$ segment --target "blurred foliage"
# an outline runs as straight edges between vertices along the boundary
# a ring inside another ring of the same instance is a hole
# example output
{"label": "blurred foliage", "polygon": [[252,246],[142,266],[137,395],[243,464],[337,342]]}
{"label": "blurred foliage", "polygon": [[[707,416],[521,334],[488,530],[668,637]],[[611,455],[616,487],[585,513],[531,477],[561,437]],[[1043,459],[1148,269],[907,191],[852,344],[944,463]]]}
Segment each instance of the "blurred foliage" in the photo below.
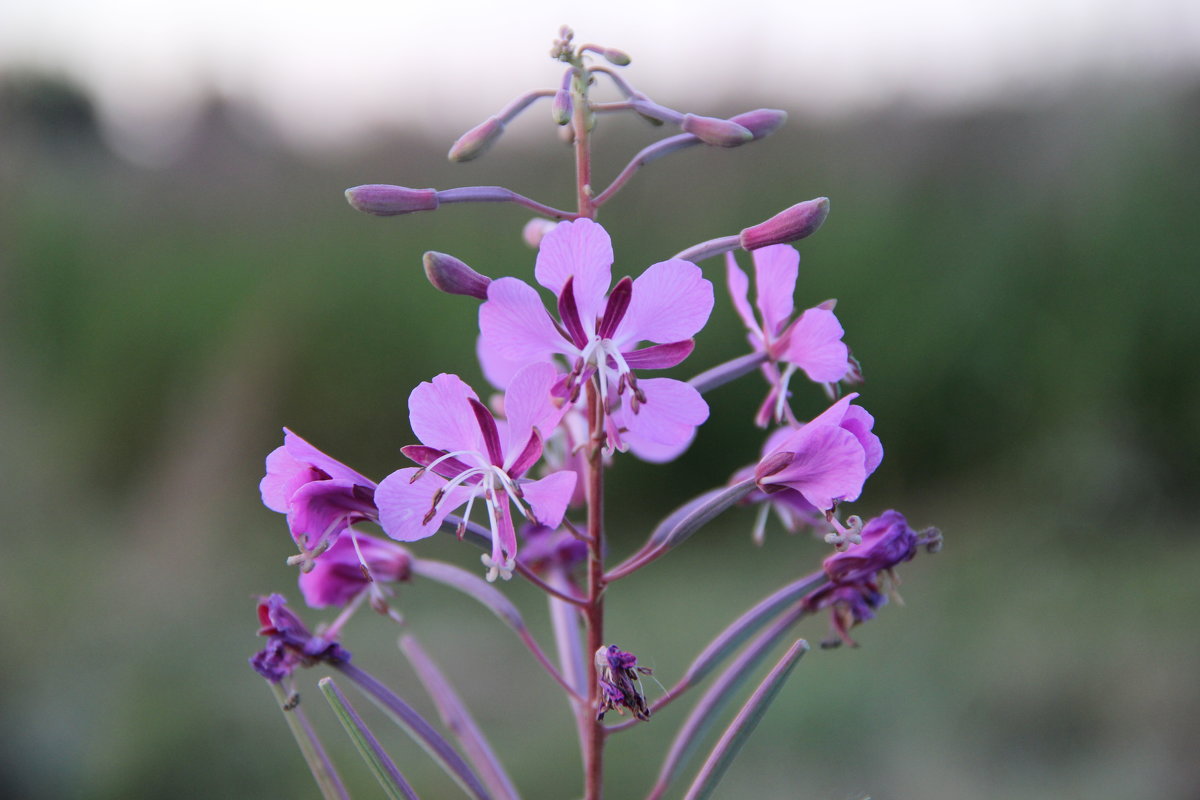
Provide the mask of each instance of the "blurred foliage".
{"label": "blurred foliage", "polygon": [[[1198,227],[1189,218],[1200,205],[1200,89],[1105,86],[1017,106],[929,118],[897,108],[835,123],[795,119],[773,138],[733,152],[692,150],[646,168],[601,216],[614,238],[617,274],[634,273],[699,240],[735,232],[799,200],[828,194],[833,211],[823,230],[802,245],[800,307],[832,298],[867,377],[862,402],[874,415],[888,455],[855,510],[865,515],[893,506],[948,533],[947,551],[904,569],[906,607],[889,607],[861,633],[862,650],[809,655],[723,785],[729,796],[1194,798],[1200,651],[1188,613],[1200,599],[1190,573],[1200,549],[1191,515],[1200,451]],[[155,169],[131,166],[104,151],[88,100],[64,83],[34,75],[0,81],[0,498],[8,512],[7,557],[0,562],[1,631],[14,647],[0,691],[0,795],[15,797],[176,797],[316,795],[270,696],[242,660],[256,648],[251,594],[293,587],[284,523],[256,503],[261,464],[285,425],[373,477],[400,466],[410,387],[444,370],[483,387],[473,356],[475,302],[438,295],[424,282],[419,257],[428,248],[454,254],[484,273],[532,277],[533,254],[518,237],[528,215],[516,208],[459,206],[390,221],[355,215],[340,197],[345,186],[379,181],[431,187],[496,183],[563,206],[572,202],[570,154],[530,119],[481,161],[458,167],[441,160],[447,143],[395,132],[368,153],[289,154],[225,103],[212,103],[176,163]],[[611,592],[611,634],[669,685],[707,636],[776,584],[817,564],[822,548],[772,529],[761,552],[748,543],[749,514],[736,512],[658,567]],[[464,692],[529,797],[570,796],[577,786],[568,715],[526,654],[480,611],[441,593],[400,590],[404,613]],[[687,456],[667,470],[622,460],[609,487],[614,552],[628,552],[662,513],[756,458],[762,436],[748,421],[764,389],[754,377],[711,394],[713,417]],[[678,707],[612,743],[612,796],[632,796],[647,782],[680,717]],[[362,663],[420,695],[394,652],[395,629],[373,618],[353,628],[347,643]],[[743,352],[737,321],[719,289],[717,310],[681,377]],[[606,118],[597,137],[597,174],[613,175],[651,132]],[[313,681],[305,703],[363,797],[377,791],[320,702]],[[391,736],[386,743],[415,783],[448,789],[409,743]],[[511,587],[544,636],[548,632],[535,591]],[[813,414],[824,402],[818,389],[798,385],[797,411]],[[470,564],[452,541],[428,550]],[[719,285],[724,273],[716,260],[703,266]],[[819,640],[823,621],[802,632]]]}

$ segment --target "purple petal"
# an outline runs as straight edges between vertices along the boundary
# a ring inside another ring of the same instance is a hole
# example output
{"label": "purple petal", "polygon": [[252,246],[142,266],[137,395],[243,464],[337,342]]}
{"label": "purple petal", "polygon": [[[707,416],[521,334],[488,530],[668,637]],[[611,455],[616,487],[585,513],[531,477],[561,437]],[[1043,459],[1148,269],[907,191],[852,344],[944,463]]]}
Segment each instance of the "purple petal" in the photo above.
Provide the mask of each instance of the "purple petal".
{"label": "purple petal", "polygon": [[511,459],[525,446],[533,429],[537,428],[544,438],[549,435],[567,408],[564,404],[556,403],[552,392],[560,377],[558,372],[552,364],[544,362],[527,366],[514,375],[505,394],[504,408],[508,423],[508,439],[505,450],[506,458]]}
{"label": "purple petal", "polygon": [[557,528],[561,523],[576,484],[577,476],[573,471],[563,470],[536,481],[521,484],[521,489],[538,523],[549,528]]}
{"label": "purple petal", "polygon": [[726,269],[727,285],[731,300],[738,314],[749,331],[758,336],[752,336],[752,341],[756,338],[761,341],[764,337],[747,299],[749,286],[749,280],[747,276],[737,263],[732,252],[726,252]]}
{"label": "purple petal", "polygon": [[[497,374],[506,372],[509,378],[519,369],[528,364],[549,360],[555,352],[570,352],[570,346],[557,331],[536,290],[518,279],[505,277],[495,280],[488,286],[488,300],[480,306],[479,321],[481,336],[479,345],[480,355],[486,369],[490,363]],[[507,366],[495,362],[509,362]]]}
{"label": "purple petal", "polygon": [[473,413],[483,438],[489,460],[493,465],[500,466],[503,462],[503,451],[501,446],[500,435],[495,419],[490,411],[477,399],[471,398],[468,403]]}
{"label": "purple petal", "polygon": [[649,346],[623,355],[628,366],[635,369],[665,369],[681,363],[694,349],[694,340],[688,339],[681,341]]}
{"label": "purple petal", "polygon": [[772,339],[780,334],[794,310],[793,296],[797,279],[800,255],[796,249],[788,245],[772,245],[753,252],[756,286],[756,305],[763,317],[766,335]]}
{"label": "purple petal", "polygon": [[632,292],[632,279],[627,276],[618,281],[610,294],[602,318],[602,323],[597,331],[597,335],[604,340],[612,337],[626,314],[630,303]]}
{"label": "purple petal", "polygon": [[266,473],[259,485],[262,501],[267,508],[280,513],[287,513],[291,497],[298,488],[314,480],[324,480],[327,476],[291,455],[285,446],[280,446],[270,453],[266,460]]}
{"label": "purple petal", "polygon": [[387,581],[407,580],[411,560],[407,552],[398,545],[353,531],[340,539],[316,561],[312,571],[300,574],[299,586],[308,605],[315,608],[334,606],[343,606],[368,586],[351,536],[357,536],[363,556],[376,579]]}
{"label": "purple petal", "polygon": [[866,410],[858,406],[849,405],[841,422],[841,427],[855,435],[865,452],[865,466],[867,475],[872,474],[881,462],[883,455],[883,449],[880,439],[872,431],[874,419]]}
{"label": "purple petal", "polygon": [[840,425],[843,418],[845,417],[847,409],[852,401],[859,396],[855,391],[844,396],[830,406],[822,413],[808,422],[805,427],[813,425],[830,425],[835,426]]}
{"label": "purple petal", "polygon": [[519,478],[534,465],[541,456],[543,449],[543,440],[538,430],[534,428],[523,448],[512,458],[512,463],[506,466],[506,472],[513,478]]}
{"label": "purple petal", "polygon": [[848,348],[842,340],[844,330],[832,312],[821,308],[812,308],[805,311],[789,330],[787,347],[784,359],[800,367],[812,381],[820,383],[832,383],[841,380],[850,369]]}
{"label": "purple petal", "polygon": [[[445,451],[438,449],[421,445],[408,445],[401,447],[401,452],[407,457],[422,466],[426,467],[446,455]],[[438,463],[433,472],[445,478],[453,478],[470,467],[455,458],[446,458]]]}
{"label": "purple petal", "polygon": [[432,381],[420,383],[411,393],[409,399],[410,423],[413,432],[422,443],[428,446],[447,451],[470,450],[480,452],[484,451],[484,441],[479,427],[470,411],[469,400],[479,400],[474,391],[456,375],[444,373],[434,377]]}
{"label": "purple petal", "polygon": [[377,512],[372,498],[373,490],[356,484],[350,481],[337,479],[310,482],[299,488],[291,497],[288,519],[289,527],[295,540],[314,550],[324,541],[333,541],[350,524],[359,520],[375,519]]}
{"label": "purple petal", "polygon": [[713,290],[711,282],[704,278],[701,269],[692,263],[678,258],[652,265],[633,282],[633,290],[629,309],[613,340],[624,351],[643,340],[661,343],[673,342],[690,338],[702,328],[707,321],[713,306]]}
{"label": "purple petal", "polygon": [[644,460],[656,463],[670,461],[685,451],[694,436],[696,427],[706,420],[709,412],[707,404],[694,388],[683,382],[666,378],[653,378],[638,381],[647,398],[635,415],[624,403],[615,413],[618,424],[628,429],[623,438],[635,455]]}
{"label": "purple petal", "polygon": [[447,514],[465,502],[471,494],[471,490],[460,486],[451,491],[451,497],[444,502],[427,524],[422,521],[430,511],[435,493],[446,484],[444,480],[427,472],[413,482],[412,478],[418,471],[414,468],[404,468],[393,473],[383,480],[376,491],[376,503],[379,509],[379,523],[389,537],[402,541],[416,541],[435,534]]}
{"label": "purple petal", "polygon": [[829,510],[840,500],[851,501],[857,499],[867,476],[864,464],[865,453],[857,438],[850,432],[836,426],[808,424],[802,428],[786,441],[781,449],[795,454],[792,462],[781,470],[763,479],[760,483],[785,485],[801,493],[805,499],[820,510]]}
{"label": "purple petal", "polygon": [[613,254],[610,237],[599,224],[585,218],[561,223],[542,239],[536,261],[535,276],[538,282],[556,295],[560,294],[568,278],[574,276],[574,291],[576,302],[585,325],[590,325],[600,314],[611,280],[611,269]]}
{"label": "purple petal", "polygon": [[289,454],[299,461],[310,465],[326,473],[330,478],[347,480],[365,486],[374,487],[374,482],[342,463],[324,453],[288,429],[284,428],[285,437],[284,444]]}

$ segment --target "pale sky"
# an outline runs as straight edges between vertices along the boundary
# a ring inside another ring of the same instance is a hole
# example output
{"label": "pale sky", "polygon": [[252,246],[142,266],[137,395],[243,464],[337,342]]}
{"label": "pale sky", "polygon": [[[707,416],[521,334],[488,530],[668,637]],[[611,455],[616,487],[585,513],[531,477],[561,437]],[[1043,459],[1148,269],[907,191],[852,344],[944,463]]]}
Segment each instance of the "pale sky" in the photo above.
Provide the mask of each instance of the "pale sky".
{"label": "pale sky", "polygon": [[33,66],[64,72],[94,93],[105,125],[120,138],[185,126],[195,100],[210,88],[261,107],[271,123],[298,144],[318,147],[353,140],[372,126],[401,124],[440,130],[467,128],[525,90],[553,85],[561,71],[545,54],[560,24],[569,23],[580,40],[621,48],[634,58],[625,73],[638,87],[660,102],[703,113],[704,98],[741,90],[795,112],[835,114],[886,104],[953,106],[1052,91],[1070,81],[1090,77],[1167,79],[1200,75],[1200,2],[1193,0],[831,0],[823,2],[730,0],[601,0],[594,2],[535,0],[431,2],[360,0],[0,0],[0,67]]}

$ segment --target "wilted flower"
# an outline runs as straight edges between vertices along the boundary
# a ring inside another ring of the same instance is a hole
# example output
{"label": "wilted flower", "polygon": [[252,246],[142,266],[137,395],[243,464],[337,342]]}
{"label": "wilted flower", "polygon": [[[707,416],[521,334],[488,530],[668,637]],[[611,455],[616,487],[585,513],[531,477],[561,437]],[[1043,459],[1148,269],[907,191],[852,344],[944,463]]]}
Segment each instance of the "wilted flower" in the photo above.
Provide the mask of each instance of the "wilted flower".
{"label": "wilted flower", "polygon": [[889,571],[900,563],[910,560],[916,553],[918,542],[917,534],[910,529],[904,516],[899,511],[889,510],[869,521],[862,529],[860,542],[841,552],[837,552],[824,559],[823,569],[832,581],[839,583],[851,583],[874,579],[881,572]]}
{"label": "wilted flower", "polygon": [[298,617],[287,607],[285,598],[278,594],[260,599],[258,606],[259,629],[258,634],[269,638],[266,647],[250,658],[250,664],[259,674],[274,684],[289,676],[297,666],[308,667],[322,661],[336,664],[350,661],[352,655],[336,642],[311,634]]}
{"label": "wilted flower", "polygon": [[637,658],[631,653],[623,651],[616,645],[598,648],[594,656],[598,682],[601,690],[600,705],[596,718],[601,721],[608,710],[616,710],[618,714],[624,714],[624,709],[630,710],[636,718],[644,721],[650,718],[650,710],[640,689],[640,674],[652,674],[651,668],[637,665]]}
{"label": "wilted flower", "polygon": [[869,580],[845,584],[830,583],[805,597],[803,601],[804,607],[811,613],[828,607],[831,611],[831,625],[834,636],[820,643],[825,648],[837,647],[843,642],[853,647],[859,646],[849,635],[849,630],[862,622],[874,618],[874,611],[887,603],[887,598],[874,581]]}

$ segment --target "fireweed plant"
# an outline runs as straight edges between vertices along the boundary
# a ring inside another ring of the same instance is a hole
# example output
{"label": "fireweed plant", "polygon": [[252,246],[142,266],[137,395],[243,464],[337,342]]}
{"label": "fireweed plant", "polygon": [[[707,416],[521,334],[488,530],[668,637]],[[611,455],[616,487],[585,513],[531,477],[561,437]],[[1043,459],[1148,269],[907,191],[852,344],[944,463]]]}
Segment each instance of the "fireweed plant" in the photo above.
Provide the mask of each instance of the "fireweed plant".
{"label": "fireweed plant", "polygon": [[[445,675],[411,633],[403,632],[399,645],[440,714],[442,731],[358,665],[342,643],[343,630],[363,604],[404,624],[389,604],[395,583],[439,582],[483,604],[516,634],[565,695],[579,736],[585,798],[601,798],[605,741],[691,694],[716,673],[681,725],[647,797],[659,798],[682,779],[716,721],[776,644],[790,643],[692,774],[686,798],[708,797],[808,645],[791,634],[802,617],[829,610],[833,632],[823,646],[854,645],[850,629],[874,616],[896,583],[895,566],[941,545],[936,529],[915,532],[902,514],[891,509],[868,521],[842,514],[884,456],[871,416],[843,386],[863,380],[830,300],[797,313],[793,302],[800,255],[791,243],[815,233],[829,212],[826,197],[802,202],[738,233],[705,241],[614,282],[611,238],[595,217],[637,171],[656,159],[692,147],[733,148],[764,138],[784,124],[785,112],[761,108],[725,120],[676,111],[651,100],[615,71],[630,61],[621,51],[575,42],[564,27],[551,52],[566,68],[559,86],[526,93],[458,139],[448,153],[452,162],[475,159],[497,140],[513,118],[544,98],[575,154],[577,209],[560,210],[494,185],[441,190],[365,184],[346,191],[350,206],[369,214],[392,217],[464,202],[510,202],[537,212],[523,234],[537,250],[533,286],[515,277],[487,277],[448,254],[426,252],[424,268],[433,287],[479,301],[478,359],[496,394],[481,394],[454,374],[442,373],[412,389],[408,405],[415,442],[400,449],[410,463],[376,483],[285,429],[283,445],[269,455],[260,488],[264,505],[287,516],[302,597],[313,608],[338,610],[333,620],[311,631],[278,593],[261,599],[257,614],[266,644],[250,663],[270,683],[324,796],[348,795],[300,706],[293,677],[296,668],[322,665],[354,685],[417,741],[470,798],[517,798],[517,788]],[[725,627],[656,700],[648,701],[642,682],[650,670],[608,638],[603,599],[622,579],[651,565],[733,506],[756,506],[752,539],[761,542],[772,509],[790,531],[807,530],[833,549],[818,570],[777,589]],[[628,456],[665,465],[684,453],[709,414],[705,393],[756,371],[766,380],[766,395],[754,421],[767,432],[759,461],[665,516],[638,550],[616,564],[606,564],[604,489],[607,472]],[[683,381],[654,375],[688,359],[714,305],[714,285],[697,264],[723,257],[724,286],[746,329],[749,353]],[[630,111],[674,133],[640,151],[606,188],[595,192],[590,159],[591,135],[601,116]],[[389,797],[418,796],[332,678],[324,677],[320,689]],[[517,576],[547,593],[556,659],[548,657],[500,585]],[[482,570],[422,558],[416,543],[441,532],[481,549]],[[800,373],[829,396],[829,408],[808,421],[795,418],[788,400]],[[596,88],[615,89],[615,100],[593,100]],[[753,279],[743,270],[748,253]]]}

